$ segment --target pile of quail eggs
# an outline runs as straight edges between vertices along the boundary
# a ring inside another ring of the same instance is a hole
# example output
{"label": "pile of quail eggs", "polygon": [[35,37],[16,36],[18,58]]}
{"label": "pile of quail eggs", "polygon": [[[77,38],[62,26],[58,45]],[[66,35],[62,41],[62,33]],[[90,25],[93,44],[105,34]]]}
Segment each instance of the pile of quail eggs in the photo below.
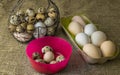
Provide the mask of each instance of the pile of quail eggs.
{"label": "pile of quail eggs", "polygon": [[40,7],[37,12],[37,14],[34,9],[30,8],[25,11],[27,12],[22,11],[24,10],[19,10],[14,14],[10,16],[9,23],[10,23],[9,25],[9,29],[12,34],[13,34],[16,39],[22,42],[24,42],[28,41],[34,36],[36,38],[42,37],[46,35],[54,35],[55,29],[55,25],[56,27],[55,23],[57,19],[58,14],[56,8],[52,7],[48,8],[50,9],[43,8],[45,7]]}
{"label": "pile of quail eggs", "polygon": [[90,57],[98,59],[104,57],[113,57],[115,55],[116,51],[116,47],[114,43],[110,40],[108,40],[106,34],[103,32],[98,30],[96,26],[94,24],[90,23],[91,24],[86,24],[82,18],[83,17],[78,16],[74,16],[72,19],[72,22],[69,24],[68,29],[71,34],[75,36],[75,40],[78,45],[83,48],[83,51]]}
{"label": "pile of quail eggs", "polygon": [[34,59],[36,63],[37,62],[49,64],[54,64],[59,62],[64,61],[65,58],[64,57],[62,54],[58,53],[56,57],[55,53],[53,52],[54,50],[49,46],[44,46],[41,50],[43,55],[39,55],[41,54],[37,52],[34,52],[32,55],[33,61]]}

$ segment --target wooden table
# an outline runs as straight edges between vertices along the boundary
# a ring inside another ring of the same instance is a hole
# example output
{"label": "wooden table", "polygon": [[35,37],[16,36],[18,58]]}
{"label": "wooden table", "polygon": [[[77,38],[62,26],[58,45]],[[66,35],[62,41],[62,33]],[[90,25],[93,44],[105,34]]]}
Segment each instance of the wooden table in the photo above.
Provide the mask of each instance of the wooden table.
{"label": "wooden table", "polygon": [[[88,16],[93,22],[94,23],[99,25],[99,29],[105,32],[109,38],[109,39],[114,40],[116,44],[120,47],[120,5],[120,0],[54,0],[55,2],[59,7],[61,15],[61,17],[65,16],[74,15],[78,13],[84,13],[88,15]],[[9,13],[13,6],[16,1],[17,0],[0,0],[0,75],[45,75],[35,71],[30,65],[30,64],[25,54],[25,49],[27,44],[22,44],[16,41],[10,34],[7,27],[7,20]],[[60,72],[54,75],[120,75],[120,56],[114,60],[113,61],[109,61],[103,64],[99,65],[91,65],[87,64],[81,56],[79,52],[76,50],[79,50],[75,47],[74,46],[67,36],[64,31],[60,28],[57,33],[57,36],[61,37],[67,40],[72,44],[73,48],[73,50],[71,58],[66,68]],[[27,3],[24,5],[25,7],[26,8],[32,5],[35,6],[32,8],[36,8],[37,6],[35,5],[39,5],[41,4],[45,5],[45,1],[43,0],[25,0]]]}

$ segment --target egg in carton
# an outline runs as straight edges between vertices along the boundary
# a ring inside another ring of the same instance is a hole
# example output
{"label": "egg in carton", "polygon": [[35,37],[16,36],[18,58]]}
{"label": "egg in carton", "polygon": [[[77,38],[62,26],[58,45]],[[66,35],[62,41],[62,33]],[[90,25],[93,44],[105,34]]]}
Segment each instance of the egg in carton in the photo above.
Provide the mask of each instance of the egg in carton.
{"label": "egg in carton", "polygon": [[45,36],[47,32],[47,29],[44,23],[40,21],[38,22],[36,22],[34,26],[35,26],[35,30],[33,34],[34,37],[37,38]]}

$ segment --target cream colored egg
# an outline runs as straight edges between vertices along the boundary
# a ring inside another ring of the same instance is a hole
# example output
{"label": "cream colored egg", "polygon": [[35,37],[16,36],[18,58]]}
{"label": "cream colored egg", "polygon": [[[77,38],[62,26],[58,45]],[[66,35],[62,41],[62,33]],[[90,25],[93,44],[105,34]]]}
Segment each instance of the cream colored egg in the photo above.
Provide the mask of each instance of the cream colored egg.
{"label": "cream colored egg", "polygon": [[83,28],[79,23],[75,22],[71,22],[68,27],[68,30],[74,35],[79,34],[77,33],[83,32]]}
{"label": "cream colored egg", "polygon": [[79,16],[75,16],[71,19],[76,22],[77,22],[84,27],[86,25],[83,19]]}
{"label": "cream colored egg", "polygon": [[106,41],[102,43],[101,46],[101,50],[103,54],[104,57],[110,57],[114,56],[116,51],[116,47],[114,43],[111,41]]}
{"label": "cream colored egg", "polygon": [[84,33],[80,33],[75,36],[75,40],[79,46],[84,46],[86,44],[90,43],[90,38],[88,37],[89,36]]}
{"label": "cream colored egg", "polygon": [[96,46],[92,44],[87,44],[83,47],[83,51],[90,57],[98,59],[101,58],[101,54],[100,49]]}
{"label": "cream colored egg", "polygon": [[97,31],[95,32],[91,35],[91,37],[92,43],[97,46],[100,46],[103,42],[107,40],[107,37],[105,33],[101,31]]}

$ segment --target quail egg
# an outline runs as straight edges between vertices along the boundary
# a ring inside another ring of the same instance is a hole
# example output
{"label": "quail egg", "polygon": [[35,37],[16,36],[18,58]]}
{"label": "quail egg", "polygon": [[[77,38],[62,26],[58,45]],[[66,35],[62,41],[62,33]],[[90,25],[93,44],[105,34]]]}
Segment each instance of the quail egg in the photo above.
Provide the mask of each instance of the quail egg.
{"label": "quail egg", "polygon": [[27,23],[25,22],[20,24],[22,28],[26,29],[27,27]]}
{"label": "quail egg", "polygon": [[26,10],[26,14],[29,16],[34,17],[35,16],[35,12],[34,9],[30,8]]}
{"label": "quail egg", "polygon": [[19,25],[20,23],[19,17],[16,15],[12,15],[10,18],[10,23],[14,25]]}
{"label": "quail egg", "polygon": [[46,52],[54,50],[49,46],[44,46],[42,49],[42,53],[46,53]]}
{"label": "quail egg", "polygon": [[34,52],[32,55],[32,57],[34,60],[39,59],[41,58],[40,54],[38,52]]}
{"label": "quail egg", "polygon": [[52,26],[54,24],[54,20],[52,18],[48,17],[45,21],[46,22],[44,22],[46,26]]}
{"label": "quail egg", "polygon": [[28,17],[28,23],[33,24],[36,22],[36,18],[34,17],[30,17],[32,16]]}
{"label": "quail egg", "polygon": [[64,61],[64,59],[65,59],[63,55],[59,55],[56,57],[56,61],[59,62]]}
{"label": "quail egg", "polygon": [[49,51],[45,53],[43,57],[44,61],[49,63],[50,62],[53,60],[54,60],[55,56],[54,56],[53,52]]}
{"label": "quail egg", "polygon": [[56,19],[57,15],[57,13],[55,12],[48,12],[48,16],[53,19]]}
{"label": "quail egg", "polygon": [[46,11],[47,10],[43,7],[41,7],[38,9],[38,13],[40,13],[44,14]]}
{"label": "quail egg", "polygon": [[83,32],[83,27],[78,23],[73,21],[69,24],[68,29],[70,32],[71,33],[74,35],[76,35],[81,32]]}
{"label": "quail egg", "polygon": [[55,33],[55,27],[48,27],[47,30],[47,35],[54,35]]}
{"label": "quail egg", "polygon": [[97,31],[97,29],[95,25],[91,24],[87,24],[84,29],[84,32],[89,36],[91,36],[93,32]]}
{"label": "quail egg", "polygon": [[40,59],[35,59],[35,62],[44,63],[45,63],[44,60],[39,58]]}
{"label": "quail egg", "polygon": [[101,44],[101,48],[100,46],[103,56],[106,57],[113,57],[114,56],[116,52],[116,48],[115,44],[111,41],[105,41]]}
{"label": "quail egg", "polygon": [[58,62],[54,60],[49,63],[51,64],[56,64]]}
{"label": "quail egg", "polygon": [[33,33],[35,29],[34,25],[32,24],[28,24],[27,27],[27,32],[29,33]]}
{"label": "quail egg", "polygon": [[25,31],[23,27],[19,25],[16,27],[16,31],[20,33],[21,33]]}
{"label": "quail egg", "polygon": [[105,41],[107,40],[107,37],[105,33],[101,31],[98,31],[94,32],[91,36],[91,40],[94,45],[99,46]]}
{"label": "quail egg", "polygon": [[88,56],[93,58],[97,58],[97,59],[102,57],[102,55],[100,49],[96,46],[92,44],[86,44],[85,46],[84,44],[83,50]]}
{"label": "quail egg", "polygon": [[45,19],[45,15],[41,13],[38,13],[36,16],[37,21],[38,20],[40,20],[44,21]]}
{"label": "quail egg", "polygon": [[9,27],[8,27],[10,31],[11,32],[15,32],[16,30],[16,26],[14,25],[9,25]]}
{"label": "quail egg", "polygon": [[87,34],[83,33],[79,33],[75,36],[75,40],[79,46],[84,46],[86,44],[90,43],[90,39]]}
{"label": "quail egg", "polygon": [[48,9],[48,12],[56,12],[56,9],[53,7],[52,7]]}
{"label": "quail egg", "polygon": [[18,10],[16,13],[16,15],[20,16],[24,16],[25,14],[26,13],[22,10]]}

